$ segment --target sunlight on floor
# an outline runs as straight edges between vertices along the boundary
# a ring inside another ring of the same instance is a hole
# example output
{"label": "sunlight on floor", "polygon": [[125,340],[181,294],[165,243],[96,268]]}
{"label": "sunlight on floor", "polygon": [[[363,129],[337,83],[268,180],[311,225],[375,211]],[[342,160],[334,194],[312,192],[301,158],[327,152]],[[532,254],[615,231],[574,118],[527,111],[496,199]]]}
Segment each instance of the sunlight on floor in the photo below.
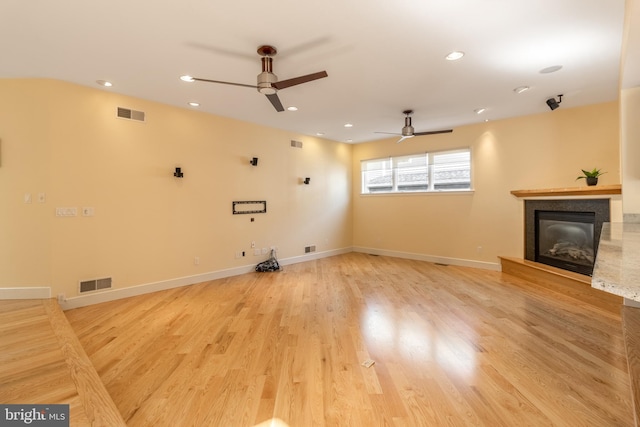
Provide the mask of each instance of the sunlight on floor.
{"label": "sunlight on floor", "polygon": [[289,427],[289,425],[280,419],[276,418],[272,418],[256,425],[253,427]]}
{"label": "sunlight on floor", "polygon": [[474,347],[447,328],[437,331],[433,326],[420,321],[420,319],[410,319],[389,314],[379,307],[372,306],[365,311],[362,318],[363,334],[368,345],[380,346],[380,348],[392,348],[407,362],[416,362],[421,364],[429,361],[435,362],[442,368],[468,379],[475,375],[476,363],[476,356]]}

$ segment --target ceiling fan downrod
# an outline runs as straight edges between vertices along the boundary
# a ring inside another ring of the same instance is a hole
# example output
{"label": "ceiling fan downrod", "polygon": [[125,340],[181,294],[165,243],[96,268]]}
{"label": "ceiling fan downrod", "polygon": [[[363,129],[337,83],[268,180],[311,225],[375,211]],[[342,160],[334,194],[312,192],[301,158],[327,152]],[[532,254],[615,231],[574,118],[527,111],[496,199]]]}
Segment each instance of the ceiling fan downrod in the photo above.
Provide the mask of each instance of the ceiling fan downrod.
{"label": "ceiling fan downrod", "polygon": [[411,117],[409,116],[414,112],[411,110],[406,110],[402,112],[406,115],[405,120],[405,125],[402,129],[402,136],[406,138],[409,138],[414,136],[414,129],[412,125]]}
{"label": "ceiling fan downrod", "polygon": [[265,45],[258,48],[257,52],[261,55],[262,71],[257,77],[257,89],[259,93],[267,95],[272,95],[277,93],[277,89],[271,84],[277,82],[277,77],[273,72],[273,60],[272,56],[276,55],[277,51],[274,47]]}

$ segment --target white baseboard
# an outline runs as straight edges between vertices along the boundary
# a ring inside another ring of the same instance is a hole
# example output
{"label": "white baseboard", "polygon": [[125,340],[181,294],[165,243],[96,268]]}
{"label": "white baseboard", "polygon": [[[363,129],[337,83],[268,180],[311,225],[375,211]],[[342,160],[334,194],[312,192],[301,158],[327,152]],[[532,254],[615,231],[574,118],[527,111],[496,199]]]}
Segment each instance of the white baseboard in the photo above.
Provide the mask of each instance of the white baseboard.
{"label": "white baseboard", "polygon": [[51,298],[51,287],[20,287],[18,288],[0,288],[0,300],[7,299],[47,299]]}
{"label": "white baseboard", "polygon": [[254,266],[245,266],[236,268],[223,270],[161,281],[119,289],[113,289],[67,298],[59,304],[62,309],[67,310],[121,299],[190,285],[223,278],[244,274],[253,271]]}
{"label": "white baseboard", "polygon": [[374,248],[358,247],[354,247],[352,251],[363,253],[400,258],[416,260],[444,264],[467,267],[489,270],[496,271],[502,271],[499,262],[493,263],[455,258],[443,257],[420,254],[383,250]]}
{"label": "white baseboard", "polygon": [[353,252],[353,248],[350,247],[321,252],[314,252],[296,257],[292,257],[277,261],[282,265],[287,265],[324,258],[348,253]]}
{"label": "white baseboard", "polygon": [[[69,298],[60,302],[62,309],[66,310],[155,292],[249,273],[255,271],[255,265],[249,265],[161,281],[119,289],[112,289]],[[500,271],[500,264],[453,258],[442,257],[361,247],[348,247],[322,252],[315,252],[299,256],[278,260],[282,266],[334,256],[351,252],[355,252],[409,259],[490,270]],[[0,299],[32,299],[51,298],[51,289],[47,287],[33,287],[31,288],[0,288]]]}
{"label": "white baseboard", "polygon": [[[255,271],[255,265],[250,265],[205,273],[201,274],[134,286],[120,289],[116,289],[94,292],[84,295],[68,298],[60,302],[61,308],[67,310],[110,301],[131,297],[164,290],[191,285],[208,281],[250,273]],[[288,265],[332,256],[352,252],[352,248],[346,248],[328,251],[311,253],[301,256],[278,260],[279,264],[284,265]]]}

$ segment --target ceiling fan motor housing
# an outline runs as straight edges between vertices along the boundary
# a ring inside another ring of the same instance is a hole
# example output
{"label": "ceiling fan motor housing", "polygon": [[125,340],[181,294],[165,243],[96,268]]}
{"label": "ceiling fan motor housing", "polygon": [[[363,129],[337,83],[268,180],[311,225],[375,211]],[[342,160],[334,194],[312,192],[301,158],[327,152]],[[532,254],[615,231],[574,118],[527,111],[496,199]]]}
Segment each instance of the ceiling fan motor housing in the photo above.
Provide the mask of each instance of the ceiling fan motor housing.
{"label": "ceiling fan motor housing", "polygon": [[262,94],[268,95],[275,94],[277,91],[277,89],[271,85],[277,82],[277,76],[273,73],[266,71],[262,71],[257,77],[257,90]]}
{"label": "ceiling fan motor housing", "polygon": [[407,137],[415,136],[414,135],[414,129],[411,123],[411,117],[408,115],[412,112],[409,110],[405,111],[404,114],[406,114],[405,121],[405,125],[402,129],[402,136]]}
{"label": "ceiling fan motor housing", "polygon": [[[257,77],[257,89],[261,94],[270,95],[274,94],[278,91],[272,84],[277,82],[277,76],[273,72],[272,57],[268,56],[264,56],[261,58],[262,66],[262,72]],[[263,46],[258,49],[259,53],[263,55],[273,55],[276,53],[275,48],[268,46]]]}

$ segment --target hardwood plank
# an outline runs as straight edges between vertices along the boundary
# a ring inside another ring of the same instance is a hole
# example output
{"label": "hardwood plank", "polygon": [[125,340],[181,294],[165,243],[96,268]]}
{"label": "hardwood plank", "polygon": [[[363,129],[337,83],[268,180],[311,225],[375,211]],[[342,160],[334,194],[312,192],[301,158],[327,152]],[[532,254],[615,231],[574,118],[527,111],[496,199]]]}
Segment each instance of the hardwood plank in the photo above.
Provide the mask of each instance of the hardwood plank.
{"label": "hardwood plank", "polygon": [[634,408],[635,426],[640,425],[640,308],[628,306],[624,306],[622,310],[623,320],[623,328],[628,364],[629,374],[631,382],[631,392]]}
{"label": "hardwood plank", "polygon": [[1,300],[0,305],[0,317],[2,321],[0,334],[0,402],[20,404],[70,404],[70,426],[125,426],[124,422],[77,339],[66,318],[55,300]]}
{"label": "hardwood plank", "polygon": [[[533,425],[537,426],[632,425],[633,414],[620,313],[615,314],[516,277],[496,272],[354,253],[287,266],[279,273],[253,273],[70,311],[66,315],[129,426],[164,425],[254,426],[258,425],[305,426]],[[369,369],[359,365],[367,357],[376,361]]]}
{"label": "hardwood plank", "polygon": [[502,273],[525,279],[530,283],[562,294],[581,302],[603,310],[617,317],[623,302],[623,298],[591,287],[591,278],[586,276],[527,260],[509,257],[499,257],[501,261]]}

